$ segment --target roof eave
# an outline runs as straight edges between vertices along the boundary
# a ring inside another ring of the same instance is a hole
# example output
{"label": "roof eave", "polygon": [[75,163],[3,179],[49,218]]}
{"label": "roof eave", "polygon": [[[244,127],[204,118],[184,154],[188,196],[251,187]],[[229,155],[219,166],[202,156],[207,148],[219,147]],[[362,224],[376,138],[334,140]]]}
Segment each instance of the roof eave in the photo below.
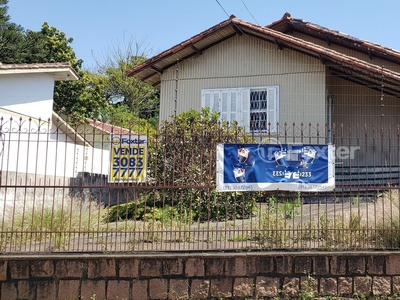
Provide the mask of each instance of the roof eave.
{"label": "roof eave", "polygon": [[5,75],[28,74],[49,74],[54,76],[54,81],[62,81],[66,80],[71,81],[75,81],[79,79],[79,76],[69,64],[14,64],[6,65],[0,64],[0,75]]}
{"label": "roof eave", "polygon": [[[236,17],[232,16],[230,18],[212,27],[207,30],[200,33],[186,40],[181,43],[176,45],[169,49],[164,51],[161,53],[149,59],[141,64],[134,67],[125,73],[128,76],[133,76],[145,69],[153,66],[158,62],[168,57],[177,53],[183,49],[189,47],[193,47],[194,44],[207,37],[222,29],[227,27],[232,26],[234,18]],[[154,74],[158,73],[160,76],[160,70],[154,70]],[[198,53],[198,49],[194,49],[194,52]]]}
{"label": "roof eave", "polygon": [[[318,59],[323,57],[336,63],[344,65],[367,74],[373,73],[377,76],[384,76],[400,83],[400,74],[396,72],[385,69],[356,58],[344,54],[316,44],[309,42],[303,40],[266,27],[255,25],[235,18],[231,18],[205,31],[162,53],[131,69],[127,74],[129,76],[134,76],[143,71],[150,68],[172,54],[176,54],[180,51],[188,47],[192,47],[195,43],[208,36],[216,33],[229,26],[237,28],[236,35],[239,32],[251,35],[273,43],[279,43],[280,47],[287,48],[310,55]],[[160,74],[155,71],[147,74],[146,78],[152,78],[153,83],[157,79],[159,85]],[[279,22],[287,22],[291,19],[290,15],[286,15]],[[144,76],[136,76],[143,81]],[[222,39],[217,41],[222,42]]]}

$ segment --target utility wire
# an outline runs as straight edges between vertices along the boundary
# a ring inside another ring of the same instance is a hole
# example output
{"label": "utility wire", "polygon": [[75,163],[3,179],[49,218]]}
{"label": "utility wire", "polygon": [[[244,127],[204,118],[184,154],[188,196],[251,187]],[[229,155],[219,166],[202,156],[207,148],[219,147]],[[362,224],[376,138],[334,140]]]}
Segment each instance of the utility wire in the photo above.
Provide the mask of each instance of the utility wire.
{"label": "utility wire", "polygon": [[218,4],[222,9],[228,17],[229,19],[230,16],[229,15],[224,8],[220,3],[218,0],[215,1],[218,3]]}
{"label": "utility wire", "polygon": [[[257,44],[244,32],[243,33],[242,29],[238,26],[235,27],[247,38],[258,47],[265,51],[276,51],[274,50],[268,50],[263,47],[261,47]],[[215,0],[228,17],[229,19],[230,17],[230,16],[225,9],[218,0]],[[254,17],[248,9],[246,5],[242,0],[243,5],[244,5],[257,24],[259,26],[260,26],[257,22]]]}
{"label": "utility wire", "polygon": [[256,24],[260,26],[259,24],[253,15],[248,8],[244,1],[245,0],[241,0],[243,5],[244,5],[246,9],[251,16],[254,20]]}

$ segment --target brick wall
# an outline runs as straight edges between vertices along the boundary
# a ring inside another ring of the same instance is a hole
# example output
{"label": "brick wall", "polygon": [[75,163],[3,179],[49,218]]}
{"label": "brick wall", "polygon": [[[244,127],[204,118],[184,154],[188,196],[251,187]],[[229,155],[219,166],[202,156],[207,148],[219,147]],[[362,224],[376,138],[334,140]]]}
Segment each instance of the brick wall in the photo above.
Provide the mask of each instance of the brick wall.
{"label": "brick wall", "polygon": [[0,299],[114,299],[208,299],[212,298],[257,299],[279,297],[286,298],[326,296],[358,297],[363,298],[371,296],[384,298],[389,295],[400,294],[400,252],[311,252],[307,253],[275,252],[244,253],[163,254],[107,255],[88,254],[76,255],[22,256],[8,255],[0,256]]}

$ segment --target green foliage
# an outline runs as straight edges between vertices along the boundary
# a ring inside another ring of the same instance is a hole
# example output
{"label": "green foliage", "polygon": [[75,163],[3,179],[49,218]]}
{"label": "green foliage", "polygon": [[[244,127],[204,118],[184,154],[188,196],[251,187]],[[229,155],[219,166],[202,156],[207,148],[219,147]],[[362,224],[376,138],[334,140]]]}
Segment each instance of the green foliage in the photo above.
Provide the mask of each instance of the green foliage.
{"label": "green foliage", "polygon": [[106,62],[98,63],[98,72],[107,78],[105,86],[105,97],[110,104],[122,104],[128,107],[132,113],[137,118],[145,118],[143,119],[157,118],[159,111],[159,91],[150,85],[132,76],[127,76],[127,72],[134,67],[142,63],[146,60],[145,54],[142,50],[143,44],[139,42],[128,41],[128,42],[113,48],[107,54]]}
{"label": "green foliage", "polygon": [[302,203],[301,195],[298,191],[298,193],[287,193],[282,195],[276,194],[272,195],[268,200],[270,212],[278,214],[279,218],[290,219],[296,217],[300,214],[299,209]]}
{"label": "green foliage", "polygon": [[163,224],[170,224],[173,222],[179,222],[190,223],[192,218],[191,213],[188,209],[181,208],[177,207],[172,207],[168,205],[161,207],[156,207],[146,206],[144,203],[131,202],[113,206],[105,210],[104,219],[107,222],[114,222],[124,220],[135,220],[152,221],[150,222],[159,221]]}
{"label": "green foliage", "polygon": [[113,206],[110,207],[105,210],[105,214],[104,219],[107,222],[114,222],[120,220],[130,220],[128,219],[136,220],[143,219],[144,214],[146,209],[144,205],[139,204],[135,202],[128,202],[130,203],[125,203]]}
{"label": "green foliage", "polygon": [[293,231],[287,229],[290,229],[289,225],[286,221],[286,219],[279,216],[279,215],[273,207],[269,206],[264,210],[260,212],[260,217],[258,232],[256,238],[260,244],[264,248],[283,248],[290,244],[293,239]]}
{"label": "green foliage", "polygon": [[[242,128],[238,127],[230,127],[226,124],[218,121],[219,117],[217,113],[211,113],[209,109],[204,109],[200,112],[192,110],[179,115],[173,122],[164,122],[159,130],[149,144],[148,170],[150,171],[151,184],[155,186],[170,186],[175,188],[165,189],[160,193],[156,190],[144,190],[134,204],[129,204],[114,208],[110,212],[111,220],[122,216],[117,211],[127,211],[126,218],[147,218],[149,211],[143,208],[151,206],[155,208],[152,212],[157,220],[158,208],[163,208],[162,213],[166,217],[169,213],[177,211],[188,220],[202,221],[211,220],[225,220],[247,218],[253,215],[256,210],[255,203],[260,194],[256,192],[245,192],[221,193],[212,188],[216,183],[216,149],[218,143],[231,142],[245,142],[246,138]],[[164,210],[169,207],[173,211]]]}
{"label": "green foliage", "polygon": [[243,128],[236,126],[229,128],[228,124],[219,122],[219,115],[203,108],[200,112],[192,110],[179,115],[171,122],[164,122],[159,130],[157,142],[149,146],[149,168],[154,171],[153,178],[156,185],[167,185],[178,187],[173,189],[165,190],[164,203],[172,206],[175,202],[192,211],[194,220],[222,220],[240,218],[246,218],[253,214],[255,202],[259,193],[252,192],[240,193],[221,193],[210,187],[216,185],[216,151],[218,143],[246,142],[246,136]]}
{"label": "green foliage", "polygon": [[305,278],[301,283],[301,287],[298,291],[298,293],[297,298],[301,300],[313,299],[316,297],[318,288],[318,280],[312,277],[310,273],[305,272]]}
{"label": "green foliage", "polygon": [[83,201],[80,199],[66,198],[62,201],[54,200],[53,202],[43,203],[28,204],[22,209],[18,209],[14,207],[7,207],[5,210],[5,218],[3,232],[10,232],[1,235],[0,247],[6,243],[10,242],[16,245],[23,243],[31,243],[37,241],[42,241],[50,239],[53,243],[53,248],[59,249],[69,238],[75,232],[89,232],[96,229],[101,219],[101,214],[102,208],[97,202],[87,201]]}
{"label": "green foliage", "polygon": [[10,17],[8,14],[8,0],[0,0],[0,63],[20,63],[22,58],[21,54],[24,44],[24,31],[22,27],[14,23],[10,23]]}
{"label": "green foliage", "polygon": [[93,113],[91,117],[114,125],[117,126],[132,130],[133,132],[137,132],[144,135],[146,134],[150,137],[154,136],[157,124],[157,120],[152,118],[147,120],[139,118],[130,110],[130,108],[123,104],[119,104],[115,105],[108,105],[103,108],[99,109],[96,113]]}
{"label": "green foliage", "polygon": [[339,215],[334,218],[329,218],[325,211],[320,218],[320,238],[324,240],[325,244],[328,248],[332,246],[340,247],[342,245],[349,249],[354,249],[359,247],[365,245],[368,238],[368,234],[366,224],[362,219],[360,214],[356,213],[350,213],[349,216]]}

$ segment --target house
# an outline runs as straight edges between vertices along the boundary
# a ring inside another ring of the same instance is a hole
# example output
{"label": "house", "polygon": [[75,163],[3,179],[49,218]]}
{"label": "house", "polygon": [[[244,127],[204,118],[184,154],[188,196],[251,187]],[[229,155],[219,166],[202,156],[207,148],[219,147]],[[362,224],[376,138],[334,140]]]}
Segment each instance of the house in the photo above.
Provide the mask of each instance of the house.
{"label": "house", "polygon": [[[2,151],[0,170],[7,173],[8,181],[20,182],[26,176],[21,174],[36,174],[54,178],[58,177],[73,176],[75,163],[65,163],[65,153],[75,153],[75,148],[88,144],[67,124],[53,112],[53,104],[54,82],[60,80],[78,80],[78,76],[68,64],[62,63],[47,63],[43,64],[0,64],[0,95]],[[62,147],[57,142],[64,143]],[[54,149],[58,146],[57,151]]]}
{"label": "house", "polygon": [[[92,153],[90,143],[70,125],[53,111],[53,97],[55,81],[68,80],[79,80],[78,76],[68,63],[39,63],[37,64],[0,64],[0,128],[1,134],[0,155],[1,193],[3,201],[23,201],[31,199],[52,199],[57,194],[61,197],[65,196],[64,187],[69,185],[69,180],[90,166],[92,162],[84,153]],[[51,186],[55,188],[45,188]]]}
{"label": "house", "polygon": [[[398,147],[395,147],[397,125],[400,112],[400,52],[333,30],[293,17],[287,12],[282,18],[267,26],[259,26],[239,19],[234,16],[196,35],[132,68],[126,75],[133,76],[160,89],[160,119],[165,119],[190,109],[199,109],[206,106],[220,113],[220,118],[229,122],[236,121],[248,131],[272,134],[283,134],[283,124],[287,124],[288,130],[299,136],[300,124],[311,124],[314,131],[319,126],[318,136],[313,132],[313,138],[307,139],[307,143],[334,143],[337,149],[354,146],[357,151],[356,157],[350,158],[336,157],[336,163],[345,167],[386,167],[399,165]],[[296,138],[296,142],[305,142],[300,138]]]}
{"label": "house", "polygon": [[0,64],[0,199],[10,202],[32,200],[51,200],[57,198],[63,199],[67,195],[82,195],[86,198],[94,198],[108,205],[116,204],[119,198],[134,197],[130,191],[120,188],[113,188],[120,183],[109,183],[110,157],[110,134],[127,136],[136,134],[124,128],[93,120],[73,126],[67,122],[65,116],[60,116],[53,111],[53,104],[54,82],[61,80],[79,80],[78,76],[67,63],[43,63],[41,64]]}

